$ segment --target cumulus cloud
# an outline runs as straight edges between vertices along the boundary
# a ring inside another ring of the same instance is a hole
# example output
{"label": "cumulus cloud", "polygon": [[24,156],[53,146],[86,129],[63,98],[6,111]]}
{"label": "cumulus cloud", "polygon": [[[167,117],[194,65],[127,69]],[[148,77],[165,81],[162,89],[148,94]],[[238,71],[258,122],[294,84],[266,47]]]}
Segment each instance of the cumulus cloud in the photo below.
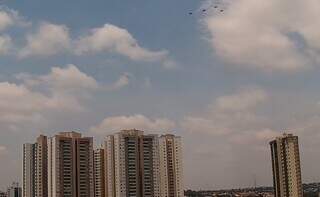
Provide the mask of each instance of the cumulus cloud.
{"label": "cumulus cloud", "polygon": [[2,31],[8,27],[14,24],[14,20],[12,16],[9,12],[1,10],[0,13],[0,31]]}
{"label": "cumulus cloud", "polygon": [[[8,29],[9,27],[22,25],[25,24],[24,20],[19,16],[18,12],[15,11],[10,9],[5,8],[0,6],[0,32],[2,32]],[[1,34],[0,37],[0,55],[7,55],[9,52],[13,47],[12,39],[9,35],[5,34]]]}
{"label": "cumulus cloud", "polygon": [[164,118],[150,119],[140,114],[134,114],[136,115],[128,116],[122,116],[108,117],[103,120],[100,124],[91,128],[91,132],[99,134],[111,134],[111,133],[119,131],[123,129],[133,129],[133,128],[152,132],[163,131],[168,131],[174,128],[176,124],[172,121]]}
{"label": "cumulus cloud", "polygon": [[47,99],[44,95],[31,91],[24,86],[7,82],[1,82],[0,85],[0,122],[5,123],[17,123],[21,121],[30,120],[30,121],[38,118],[41,110],[45,108]]}
{"label": "cumulus cloud", "polygon": [[98,85],[95,79],[87,74],[82,72],[74,65],[70,64],[71,65],[68,65],[64,68],[57,67],[53,67],[48,75],[46,75],[35,77],[31,77],[24,78],[26,83],[30,85],[31,86],[40,85],[44,85],[56,91],[73,92],[77,92],[75,91],[86,89],[94,89],[98,88]]}
{"label": "cumulus cloud", "polygon": [[240,91],[230,95],[218,97],[212,104],[208,106],[208,110],[201,115],[195,116],[186,116],[182,122],[182,127],[189,131],[193,133],[206,133],[211,135],[220,136],[231,136],[237,133],[246,132],[251,131],[255,136],[255,132],[266,131],[265,117],[258,114],[257,111],[259,105],[263,105],[268,98],[267,94],[264,90],[257,88],[251,88],[247,89],[243,89]]}
{"label": "cumulus cloud", "polygon": [[4,55],[8,54],[10,50],[11,50],[13,46],[11,37],[7,35],[4,35],[0,36],[0,55]]}
{"label": "cumulus cloud", "polygon": [[27,42],[26,46],[22,48],[19,52],[19,56],[23,58],[31,56],[49,56],[54,55],[58,53],[62,53],[70,49],[71,45],[71,40],[69,35],[69,31],[67,27],[63,25],[59,25],[48,23],[42,23],[36,32],[29,34],[26,38]]}
{"label": "cumulus cloud", "polygon": [[9,28],[9,27],[16,26],[24,26],[28,24],[19,14],[17,11],[0,6],[0,32],[5,30]]}
{"label": "cumulus cloud", "polygon": [[217,109],[220,111],[242,111],[249,110],[255,107],[267,99],[267,95],[265,91],[261,89],[245,89],[234,94],[220,97],[215,101],[212,107]]}
{"label": "cumulus cloud", "polygon": [[129,73],[125,73],[123,74],[119,77],[117,81],[116,81],[112,84],[106,86],[106,89],[109,90],[117,90],[129,85],[130,81],[130,77],[133,76]]}
{"label": "cumulus cloud", "polygon": [[0,82],[0,121],[3,125],[7,124],[10,128],[21,123],[28,122],[38,123],[44,119],[46,114],[53,113],[78,112],[84,109],[84,101],[87,97],[86,96],[91,91],[97,89],[98,85],[95,79],[82,72],[75,65],[70,65],[64,68],[53,67],[49,74],[37,76],[26,74],[20,74],[16,77],[22,82],[20,83]]}
{"label": "cumulus cloud", "polygon": [[213,12],[204,18],[203,22],[209,33],[209,40],[216,54],[229,64],[235,65],[241,67],[257,68],[266,71],[295,71],[308,68],[315,65],[320,47],[320,22],[316,19],[320,17],[319,8],[320,10],[320,2],[316,0],[304,1],[296,1],[284,0],[280,1],[274,0],[267,1],[245,0],[236,0],[227,5],[226,10],[223,14],[217,14]]}
{"label": "cumulus cloud", "polygon": [[[106,24],[102,27],[91,29],[89,34],[76,38],[72,38],[68,27],[64,25],[55,24],[47,22],[43,22],[32,32],[27,33],[25,37],[26,42],[23,46],[13,45],[10,36],[6,35],[0,35],[0,55],[7,54],[10,48],[14,48],[15,55],[20,58],[41,57],[47,57],[64,53],[80,55],[93,54],[104,52],[107,53],[116,53],[135,61],[158,62],[166,69],[175,69],[179,65],[171,58],[170,58],[167,50],[160,50],[156,51],[148,49],[139,45],[138,41],[125,29],[111,24]],[[11,26],[26,26],[31,23],[26,22],[23,18],[19,16],[18,12],[0,7],[0,32],[5,30]]]}
{"label": "cumulus cloud", "polygon": [[167,51],[152,51],[148,49],[144,48],[139,45],[137,40],[125,29],[116,26],[111,24],[106,24],[102,27],[93,29],[89,35],[85,35],[79,39],[75,48],[77,54],[81,55],[87,53],[104,52],[113,52],[118,53],[129,58],[133,60],[146,61],[157,61],[162,59],[167,56]]}

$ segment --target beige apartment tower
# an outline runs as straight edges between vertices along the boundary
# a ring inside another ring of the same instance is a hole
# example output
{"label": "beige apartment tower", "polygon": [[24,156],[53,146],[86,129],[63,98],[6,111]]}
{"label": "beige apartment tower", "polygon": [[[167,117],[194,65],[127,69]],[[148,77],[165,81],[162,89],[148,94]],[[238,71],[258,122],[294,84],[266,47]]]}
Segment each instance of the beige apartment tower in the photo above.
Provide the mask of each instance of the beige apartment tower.
{"label": "beige apartment tower", "polygon": [[181,137],[176,136],[172,135],[163,135],[159,137],[159,155],[160,189],[160,197],[184,197],[183,186],[183,175],[182,154],[182,150]]}
{"label": "beige apartment tower", "polygon": [[131,130],[124,130],[118,133],[106,137],[105,142],[105,167],[106,181],[105,185],[106,191],[108,197],[183,197],[182,178],[182,160],[181,141],[180,137],[169,135],[158,137],[158,135],[144,135],[143,131],[133,129]]}
{"label": "beige apartment tower", "polygon": [[274,140],[270,142],[271,150],[272,161],[273,179],[275,193],[275,197],[303,197],[303,191],[301,177],[300,157],[299,152],[298,137],[291,134],[284,134],[282,137],[278,137]]}
{"label": "beige apartment tower", "polygon": [[48,162],[47,153],[47,137],[42,135],[37,138],[36,143],[32,144],[28,143],[23,145],[23,197],[46,197],[48,192],[47,187],[48,189],[47,178],[47,160]]}
{"label": "beige apartment tower", "polygon": [[80,133],[74,132],[62,132],[48,139],[48,197],[94,197],[94,186],[93,163],[93,139],[90,137],[82,137]]}
{"label": "beige apartment tower", "polygon": [[100,148],[94,150],[94,196],[97,197],[105,197],[105,174],[104,170],[105,166],[105,154],[104,149]]}
{"label": "beige apartment tower", "polygon": [[106,163],[106,189],[108,196],[117,197],[129,197],[133,196],[140,197],[140,196],[147,197],[154,197],[158,195],[154,189],[154,167],[153,156],[155,151],[153,144],[157,137],[153,135],[143,135],[143,131],[136,130],[132,130],[124,130],[114,135],[107,136],[105,141]]}
{"label": "beige apartment tower", "polygon": [[114,136],[112,135],[110,135],[105,138],[104,146],[105,158],[105,192],[107,197],[114,197],[116,196],[115,187],[115,167],[114,148]]}

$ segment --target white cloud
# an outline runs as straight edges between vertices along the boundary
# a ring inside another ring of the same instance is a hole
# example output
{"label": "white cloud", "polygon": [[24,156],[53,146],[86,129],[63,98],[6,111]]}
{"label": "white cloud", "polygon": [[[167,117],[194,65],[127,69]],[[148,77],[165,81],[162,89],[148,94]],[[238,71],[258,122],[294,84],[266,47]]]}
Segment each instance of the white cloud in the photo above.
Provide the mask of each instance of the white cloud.
{"label": "white cloud", "polygon": [[27,43],[25,47],[23,47],[19,53],[19,56],[23,58],[31,56],[49,56],[54,55],[58,53],[62,53],[70,49],[71,45],[71,40],[69,35],[69,31],[67,27],[63,25],[59,25],[48,23],[42,23],[36,32],[31,34],[27,35],[26,40],[27,38]]}
{"label": "white cloud", "polygon": [[179,68],[179,64],[175,61],[169,58],[165,60],[164,59],[163,64],[162,62],[164,68],[170,70]]}
{"label": "white cloud", "polygon": [[260,103],[266,100],[267,96],[266,92],[260,89],[244,89],[246,90],[241,90],[241,91],[234,94],[220,97],[217,99],[212,107],[216,108],[220,111],[239,111],[248,110],[255,107]]}
{"label": "white cloud", "polygon": [[41,76],[36,79],[37,80],[39,84],[45,84],[53,89],[57,91],[70,92],[74,92],[78,90],[89,89],[94,89],[98,88],[98,85],[95,79],[87,74],[82,72],[74,65],[71,64],[64,68],[57,67],[53,67],[48,75]]}
{"label": "white cloud", "polygon": [[9,27],[16,26],[26,26],[28,23],[21,17],[17,11],[0,6],[0,32],[5,30],[9,28]]}
{"label": "white cloud", "polygon": [[[154,51],[140,46],[138,42],[126,29],[110,24],[105,24],[103,27],[91,29],[89,33],[76,39],[73,39],[70,34],[69,29],[66,25],[55,24],[47,22],[43,22],[32,32],[26,33],[25,38],[26,42],[23,46],[13,45],[10,36],[6,35],[0,35],[0,55],[8,53],[9,49],[14,48],[16,56],[20,58],[41,57],[47,57],[64,53],[80,55],[102,53],[100,52],[116,53],[135,61],[158,62],[166,69],[175,69],[178,65],[175,61],[168,56],[168,51],[164,50]],[[5,30],[11,26],[29,26],[30,23],[26,22],[23,18],[19,16],[18,12],[0,7],[0,32]]]}
{"label": "white cloud", "polygon": [[100,28],[92,29],[90,35],[83,36],[79,39],[75,48],[77,54],[93,53],[106,51],[107,52],[113,52],[118,53],[127,57],[133,60],[146,61],[158,61],[164,59],[167,55],[167,51],[152,51],[148,49],[144,48],[139,45],[137,40],[125,29],[116,26],[111,24],[106,24]]}
{"label": "white cloud", "polygon": [[53,67],[50,73],[46,75],[35,76],[26,74],[17,75],[17,78],[23,83],[18,83],[0,82],[0,122],[8,125],[9,128],[15,128],[11,126],[19,125],[20,123],[31,122],[37,123],[44,120],[46,114],[56,114],[70,112],[78,112],[84,110],[85,100],[88,98],[89,92],[97,89],[98,85],[94,78],[82,72],[75,65],[69,65],[65,68]]}
{"label": "white cloud", "polygon": [[320,18],[319,8],[320,10],[320,2],[317,0],[303,1],[279,0],[260,1],[252,0],[237,0],[230,3],[223,14],[217,14],[213,9],[210,15],[204,18],[203,22],[210,35],[209,39],[216,54],[228,63],[242,67],[247,67],[260,69],[266,71],[295,71],[308,68],[315,65],[316,58],[319,54],[320,44],[320,21],[315,19]]}
{"label": "white cloud", "polygon": [[114,83],[107,86],[106,87],[107,90],[117,90],[129,85],[130,81],[130,78],[131,74],[129,73],[125,73],[119,77],[117,81],[114,82]]}
{"label": "white cloud", "polygon": [[208,106],[208,111],[200,115],[194,116],[189,116],[185,117],[181,124],[184,129],[193,133],[206,133],[211,135],[220,136],[229,136],[235,134],[235,133],[251,131],[254,133],[254,129],[255,130],[265,129],[265,117],[261,116],[256,112],[258,107],[263,104],[267,99],[267,94],[264,90],[257,88],[251,88],[247,89],[243,89],[235,94],[219,97],[212,104]]}
{"label": "white cloud", "polygon": [[31,91],[25,87],[26,86],[5,82],[1,82],[0,85],[0,122],[5,123],[17,123],[21,121],[30,120],[30,121],[36,119],[39,115],[40,111],[45,108],[47,99],[44,95]]}
{"label": "white cloud", "polygon": [[95,133],[100,134],[108,134],[119,131],[123,129],[138,129],[153,132],[164,131],[168,131],[174,128],[175,127],[175,123],[174,122],[167,119],[157,118],[159,119],[150,119],[142,115],[138,114],[130,116],[118,116],[105,118],[101,123],[96,126],[92,127],[90,130]]}
{"label": "white cloud", "polygon": [[10,50],[13,46],[11,37],[7,35],[3,35],[1,36],[0,37],[0,55],[4,55],[8,54]]}
{"label": "white cloud", "polygon": [[8,27],[14,24],[14,20],[10,13],[9,13],[6,11],[2,11],[4,10],[0,11],[0,31],[2,31],[6,29]]}
{"label": "white cloud", "polygon": [[273,131],[275,130],[268,129],[264,129],[256,133],[255,137],[259,140],[270,141],[276,137],[277,136],[279,136],[279,132]]}

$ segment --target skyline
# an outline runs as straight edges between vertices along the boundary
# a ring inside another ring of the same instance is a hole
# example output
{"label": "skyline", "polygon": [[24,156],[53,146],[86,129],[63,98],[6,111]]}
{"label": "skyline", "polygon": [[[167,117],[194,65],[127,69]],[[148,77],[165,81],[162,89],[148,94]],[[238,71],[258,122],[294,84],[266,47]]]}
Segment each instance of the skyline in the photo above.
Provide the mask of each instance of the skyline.
{"label": "skyline", "polygon": [[320,181],[320,171],[315,164],[319,163],[320,143],[319,128],[320,110],[319,75],[320,27],[316,19],[320,17],[320,1],[314,0],[305,2],[284,0],[280,2],[275,0],[262,3],[255,0],[224,0],[226,9],[223,14],[211,12],[189,17],[188,12],[196,10],[219,0],[203,1],[186,0],[182,2],[137,0],[133,2],[120,2],[115,0],[88,2],[84,0],[74,1],[64,1],[32,0],[25,2],[6,0],[0,10],[0,166],[0,188],[3,189],[12,182],[18,180],[21,174],[21,152],[23,143],[30,142],[41,133],[49,135],[59,131],[70,130],[82,131],[85,136],[93,136],[100,144],[105,136],[118,130],[134,128],[154,132],[171,132],[184,138],[184,149],[185,187],[193,189],[211,189],[244,187],[253,185],[255,175],[258,185],[272,185],[270,154],[268,147],[269,140],[285,131],[299,135],[303,183]]}
{"label": "skyline", "polygon": [[151,196],[160,197],[175,196],[180,197],[184,196],[183,187],[183,177],[181,137],[170,134],[160,135],[157,134],[145,135],[144,131],[133,129],[128,130],[122,130],[112,135],[108,135],[104,140],[104,146],[97,151],[93,144],[93,138],[82,136],[82,134],[74,131],[69,131],[61,132],[51,137],[40,135],[34,144],[26,143],[23,150],[23,185],[22,189],[24,197],[41,196],[93,196],[97,197],[106,196],[118,197],[123,196]]}

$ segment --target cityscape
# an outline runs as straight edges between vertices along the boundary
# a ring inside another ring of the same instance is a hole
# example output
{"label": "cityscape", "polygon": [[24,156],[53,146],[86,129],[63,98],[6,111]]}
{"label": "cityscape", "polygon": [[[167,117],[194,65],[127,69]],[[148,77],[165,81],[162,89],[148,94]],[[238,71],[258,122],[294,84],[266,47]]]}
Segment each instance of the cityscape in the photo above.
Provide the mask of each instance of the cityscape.
{"label": "cityscape", "polygon": [[134,129],[130,130],[124,130],[112,135],[106,136],[103,147],[97,148],[93,148],[93,137],[83,137],[79,132],[61,132],[52,137],[40,135],[33,144],[27,143],[23,145],[23,173],[22,196],[26,197],[41,196],[47,196],[51,197],[62,196],[94,196],[98,197],[109,196],[146,196],[150,197],[155,196],[184,196],[183,185],[182,154],[181,138],[170,134],[160,136],[153,134],[144,135],[143,131]]}
{"label": "cityscape", "polygon": [[195,197],[209,196],[278,197],[289,197],[318,196],[320,192],[320,184],[302,184],[298,137],[291,134],[284,134],[270,141],[270,145],[273,181],[273,187],[260,187],[212,191],[199,191],[185,190],[183,180],[183,150],[181,137],[170,134],[161,135],[153,134],[145,134],[142,130],[133,129],[129,130],[123,130],[111,135],[106,136],[102,146],[95,148],[92,137],[85,137],[80,133],[73,131],[60,132],[52,137],[41,135],[32,143],[23,143],[23,161],[22,188],[18,182],[12,184],[6,192],[1,192],[1,197],[27,197],[42,196],[55,197],[59,196],[118,197],[126,196],[161,197],[180,197],[184,196]]}
{"label": "cityscape", "polygon": [[320,192],[320,28],[320,0],[92,0],[0,0],[0,197],[246,197],[320,197]]}

